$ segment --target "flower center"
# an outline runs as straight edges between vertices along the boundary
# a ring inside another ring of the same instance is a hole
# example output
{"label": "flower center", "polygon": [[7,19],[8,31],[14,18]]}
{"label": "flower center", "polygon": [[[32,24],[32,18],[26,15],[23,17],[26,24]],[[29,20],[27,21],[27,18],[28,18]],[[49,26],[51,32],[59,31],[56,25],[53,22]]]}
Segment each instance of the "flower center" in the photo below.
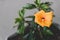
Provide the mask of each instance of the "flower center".
{"label": "flower center", "polygon": [[42,20],[43,21],[46,19],[43,17]]}

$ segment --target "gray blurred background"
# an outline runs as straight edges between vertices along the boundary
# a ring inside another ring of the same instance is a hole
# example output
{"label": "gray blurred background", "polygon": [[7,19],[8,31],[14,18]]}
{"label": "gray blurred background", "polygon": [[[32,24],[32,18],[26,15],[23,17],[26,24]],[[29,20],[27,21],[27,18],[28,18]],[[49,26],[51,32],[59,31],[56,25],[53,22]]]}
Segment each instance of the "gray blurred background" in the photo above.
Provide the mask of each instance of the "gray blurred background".
{"label": "gray blurred background", "polygon": [[[14,22],[16,17],[18,17],[18,10],[20,10],[24,4],[25,5],[27,3],[33,3],[34,0],[0,0],[0,40],[7,40],[8,37],[13,34],[17,31],[17,28],[13,28],[13,26],[16,24]],[[42,0],[44,3],[44,1],[48,1],[53,2],[53,5],[51,6],[54,10],[54,14],[57,16],[54,18],[54,22],[58,23],[59,25],[60,23],[60,0]],[[36,13],[36,9],[28,11],[27,11],[25,15],[27,15],[25,16],[32,15],[35,11]]]}

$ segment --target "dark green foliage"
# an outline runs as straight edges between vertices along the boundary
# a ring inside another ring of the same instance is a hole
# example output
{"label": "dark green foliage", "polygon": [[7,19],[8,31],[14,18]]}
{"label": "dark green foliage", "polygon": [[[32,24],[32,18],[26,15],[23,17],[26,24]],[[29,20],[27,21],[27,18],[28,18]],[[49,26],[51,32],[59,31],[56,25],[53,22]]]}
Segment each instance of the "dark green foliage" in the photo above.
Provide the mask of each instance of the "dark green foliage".
{"label": "dark green foliage", "polygon": [[53,2],[45,2],[46,5],[50,6]]}
{"label": "dark green foliage", "polygon": [[18,34],[22,34],[23,36],[25,28],[24,26],[24,22],[22,20],[19,24],[17,32]]}
{"label": "dark green foliage", "polygon": [[40,5],[41,9],[47,12],[53,11],[52,10],[50,7],[51,3],[50,5],[49,2],[45,2],[47,3],[41,3]]}
{"label": "dark green foliage", "polygon": [[33,9],[37,7],[33,4],[29,4],[28,2],[28,4],[23,7],[23,8],[28,9]]}
{"label": "dark green foliage", "polygon": [[24,17],[25,9],[24,8],[21,10],[19,10],[19,18],[16,18],[16,19],[15,23],[19,23],[17,31],[17,33],[22,34],[24,34],[24,28],[25,30],[24,23]]}
{"label": "dark green foliage", "polygon": [[50,30],[48,29],[50,28],[44,27],[43,29],[43,33],[47,35],[53,35],[52,31]]}

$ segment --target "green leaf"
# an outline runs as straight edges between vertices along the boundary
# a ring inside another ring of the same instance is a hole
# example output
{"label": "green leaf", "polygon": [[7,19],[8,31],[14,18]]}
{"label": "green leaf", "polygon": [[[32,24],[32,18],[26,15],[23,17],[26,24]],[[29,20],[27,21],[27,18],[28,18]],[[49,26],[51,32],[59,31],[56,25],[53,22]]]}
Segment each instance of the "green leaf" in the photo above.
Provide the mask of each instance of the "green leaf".
{"label": "green leaf", "polygon": [[49,4],[43,3],[42,2],[40,6],[41,8],[41,9],[47,12],[50,12],[52,10],[49,6]]}
{"label": "green leaf", "polygon": [[22,34],[24,34],[24,28],[25,30],[24,23],[24,17],[25,9],[24,8],[21,10],[19,10],[19,16],[21,17],[17,18],[16,19],[16,24],[18,21],[19,25],[18,28],[17,31],[18,29],[17,33]]}
{"label": "green leaf", "polygon": [[41,6],[40,7],[45,9],[49,7],[49,5],[48,7],[45,3],[41,3]]}
{"label": "green leaf", "polygon": [[50,30],[46,27],[43,28],[43,33],[46,35],[53,35],[52,31]]}
{"label": "green leaf", "polygon": [[26,36],[25,34],[23,38],[26,39],[29,35],[29,33],[26,34]]}
{"label": "green leaf", "polygon": [[46,30],[46,31],[48,34],[53,35],[52,31],[50,30]]}
{"label": "green leaf", "polygon": [[19,16],[23,18],[24,17],[25,9],[24,8],[21,10],[19,10]]}
{"label": "green leaf", "polygon": [[19,18],[16,18],[15,21],[15,23],[17,23],[21,21],[23,19]]}
{"label": "green leaf", "polygon": [[46,31],[47,29],[47,27],[44,27],[43,30]]}
{"label": "green leaf", "polygon": [[30,30],[29,37],[28,35],[28,40],[35,40],[33,30]]}
{"label": "green leaf", "polygon": [[19,9],[19,16],[22,17],[23,15],[21,11]]}
{"label": "green leaf", "polygon": [[30,23],[30,30],[29,34],[27,38],[27,40],[35,40],[34,33],[36,32],[33,30],[36,30],[37,24],[34,23],[34,21],[29,21],[31,22],[27,21]]}
{"label": "green leaf", "polygon": [[26,9],[33,9],[37,7],[33,4],[29,4],[29,3],[23,7]]}
{"label": "green leaf", "polygon": [[24,16],[25,11],[24,7],[21,11],[23,14]]}
{"label": "green leaf", "polygon": [[19,30],[16,32],[23,35],[24,33],[24,28],[25,30],[24,23],[20,23],[17,30]]}
{"label": "green leaf", "polygon": [[42,10],[46,11],[44,12],[49,12],[53,10],[50,8],[42,8]]}
{"label": "green leaf", "polygon": [[50,6],[53,2],[45,2],[46,5]]}
{"label": "green leaf", "polygon": [[38,7],[40,5],[40,1],[42,0],[36,0],[35,3]]}

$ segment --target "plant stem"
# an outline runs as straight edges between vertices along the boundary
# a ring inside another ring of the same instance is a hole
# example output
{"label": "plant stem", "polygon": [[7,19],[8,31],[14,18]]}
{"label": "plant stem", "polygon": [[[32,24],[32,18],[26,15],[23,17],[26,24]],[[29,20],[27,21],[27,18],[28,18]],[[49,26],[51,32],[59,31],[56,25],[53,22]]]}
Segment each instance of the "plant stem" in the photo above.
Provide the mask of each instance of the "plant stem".
{"label": "plant stem", "polygon": [[38,28],[39,26],[39,31],[38,29],[41,39],[43,40],[44,38],[43,39],[42,29],[39,25]]}

